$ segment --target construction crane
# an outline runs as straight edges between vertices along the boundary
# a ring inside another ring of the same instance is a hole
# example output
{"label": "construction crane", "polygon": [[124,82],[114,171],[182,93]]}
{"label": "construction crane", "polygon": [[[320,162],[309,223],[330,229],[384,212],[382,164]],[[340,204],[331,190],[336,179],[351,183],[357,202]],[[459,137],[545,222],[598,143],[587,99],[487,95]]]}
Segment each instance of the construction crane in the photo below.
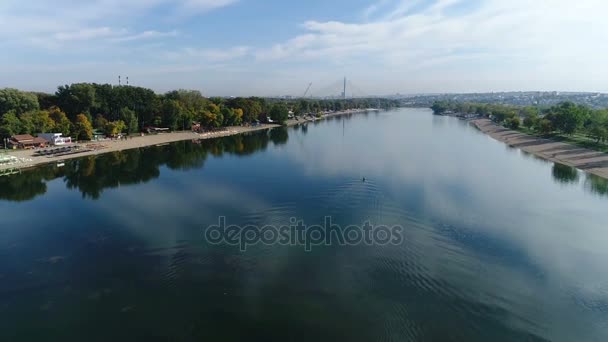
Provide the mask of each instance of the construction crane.
{"label": "construction crane", "polygon": [[307,88],[303,96],[304,99],[307,95],[312,85],[312,83],[310,83]]}

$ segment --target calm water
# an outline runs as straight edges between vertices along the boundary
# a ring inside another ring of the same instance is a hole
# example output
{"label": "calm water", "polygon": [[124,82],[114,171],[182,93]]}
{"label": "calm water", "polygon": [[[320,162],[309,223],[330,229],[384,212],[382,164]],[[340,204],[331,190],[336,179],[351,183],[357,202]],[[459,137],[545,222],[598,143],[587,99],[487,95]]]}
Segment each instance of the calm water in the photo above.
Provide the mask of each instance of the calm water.
{"label": "calm water", "polygon": [[[0,341],[272,341],[608,341],[608,182],[506,147],[456,119],[432,116],[429,110],[405,109],[391,112],[343,117],[299,127],[195,143],[187,142],[70,161],[62,168],[47,166],[0,181]],[[242,253],[234,246],[209,244],[203,241],[203,228],[216,222],[221,214],[232,224],[289,224],[292,217],[319,224],[327,214],[338,224],[402,224],[405,241],[399,246],[324,246],[305,253],[303,246],[255,246]]]}

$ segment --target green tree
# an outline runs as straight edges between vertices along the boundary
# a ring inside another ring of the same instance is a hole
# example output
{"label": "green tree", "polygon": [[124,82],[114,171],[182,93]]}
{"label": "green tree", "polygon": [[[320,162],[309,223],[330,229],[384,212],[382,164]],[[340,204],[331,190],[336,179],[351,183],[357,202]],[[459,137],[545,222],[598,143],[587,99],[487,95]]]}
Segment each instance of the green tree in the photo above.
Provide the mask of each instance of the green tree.
{"label": "green tree", "polygon": [[520,126],[520,118],[517,116],[513,116],[506,120],[507,126],[512,129],[518,129]]}
{"label": "green tree", "polygon": [[136,114],[133,110],[130,109],[125,107],[121,109],[120,117],[122,122],[126,125],[126,130],[127,134],[132,134],[137,132],[138,130],[138,122]]}
{"label": "green tree", "polygon": [[22,129],[20,120],[16,114],[14,110],[5,113],[0,122],[0,136],[3,138],[7,138],[20,133]]}
{"label": "green tree", "polygon": [[51,94],[44,93],[38,92],[32,93],[37,97],[40,109],[49,109],[53,107],[57,106],[57,99],[55,95]]}
{"label": "green tree", "polygon": [[552,122],[548,119],[544,118],[539,120],[537,125],[536,128],[538,132],[545,135],[551,133],[555,130],[554,129]]}
{"label": "green tree", "polygon": [[39,108],[38,98],[34,94],[20,91],[16,89],[9,88],[0,89],[0,116],[7,112],[12,111],[17,115],[27,112],[32,111],[40,109]]}
{"label": "green tree", "polygon": [[53,131],[55,127],[55,122],[51,119],[48,111],[42,110],[36,110],[21,114],[20,119],[22,122],[22,127],[25,133],[29,134],[42,133],[47,133]]}
{"label": "green tree", "polygon": [[515,122],[511,119],[516,116],[517,116],[516,110],[513,108],[505,106],[499,105],[492,105],[491,112],[496,122],[505,122],[503,121]]}
{"label": "green tree", "polygon": [[244,113],[244,112],[241,108],[237,108],[235,109],[234,110],[234,119],[232,125],[241,125],[243,121]]}
{"label": "green tree", "polygon": [[589,116],[589,110],[583,106],[577,105],[571,102],[565,102],[553,108],[550,111],[554,114],[551,116],[554,127],[563,133],[568,134],[572,134],[582,127],[583,124]]}
{"label": "green tree", "polygon": [[449,110],[450,108],[450,106],[448,102],[442,101],[435,101],[431,107],[435,114],[442,114]]}
{"label": "green tree", "polygon": [[589,122],[586,126],[586,130],[589,135],[595,139],[596,139],[596,143],[602,142],[608,140],[608,110],[602,110],[600,111],[593,111],[590,117]]}
{"label": "green tree", "polygon": [[91,114],[93,109],[96,105],[95,87],[93,85],[85,83],[76,83],[78,84],[67,85],[58,87],[56,94],[58,106],[63,109],[71,120],[76,120],[77,115],[86,113],[87,114]]}
{"label": "green tree", "polygon": [[205,111],[202,111],[199,117],[201,122],[203,126],[211,128],[221,127],[223,123],[223,115],[220,113],[217,114],[212,112],[208,110],[203,110]]}
{"label": "green tree", "polygon": [[258,120],[263,111],[263,107],[262,102],[255,98],[250,98],[245,101],[245,104],[241,107],[243,110],[243,122],[253,122]]}
{"label": "green tree", "polygon": [[93,128],[91,124],[86,115],[82,114],[78,114],[76,118],[74,125],[74,135],[77,140],[91,140],[93,136]]}
{"label": "green tree", "polygon": [[274,121],[280,124],[284,124],[288,117],[288,110],[286,106],[282,103],[277,103],[272,106],[272,107],[270,111],[270,118]]}
{"label": "green tree", "polygon": [[234,121],[235,116],[234,111],[232,108],[226,106],[222,106],[221,111],[223,118],[223,126],[231,126]]}
{"label": "green tree", "polygon": [[127,128],[127,126],[124,121],[120,120],[116,121],[112,121],[107,123],[105,129],[105,134],[108,136],[113,137],[118,135]]}
{"label": "green tree", "polygon": [[535,113],[531,113],[527,115],[526,115],[523,122],[524,126],[530,129],[534,128],[537,124],[539,119],[538,120],[538,115]]}
{"label": "green tree", "polygon": [[53,120],[54,124],[54,130],[59,133],[62,133],[64,137],[70,136],[72,125],[66,114],[57,107],[51,107],[49,110],[49,117]]}
{"label": "green tree", "polygon": [[294,112],[296,116],[300,116],[305,114],[309,112],[310,110],[309,101],[303,99],[299,101],[295,107]]}
{"label": "green tree", "polygon": [[183,104],[179,100],[171,99],[165,99],[163,103],[162,118],[162,124],[167,127],[171,128],[173,130],[183,129],[184,130],[190,126],[189,121],[192,121],[192,115],[188,110],[184,109]]}
{"label": "green tree", "polygon": [[95,119],[94,122],[94,127],[97,129],[101,130],[105,130],[106,124],[107,126],[108,121],[103,115],[99,114],[98,114]]}
{"label": "green tree", "polygon": [[194,113],[199,109],[204,108],[208,105],[210,101],[203,96],[200,91],[192,90],[177,90],[165,94],[165,99],[178,101],[182,110],[185,110]]}

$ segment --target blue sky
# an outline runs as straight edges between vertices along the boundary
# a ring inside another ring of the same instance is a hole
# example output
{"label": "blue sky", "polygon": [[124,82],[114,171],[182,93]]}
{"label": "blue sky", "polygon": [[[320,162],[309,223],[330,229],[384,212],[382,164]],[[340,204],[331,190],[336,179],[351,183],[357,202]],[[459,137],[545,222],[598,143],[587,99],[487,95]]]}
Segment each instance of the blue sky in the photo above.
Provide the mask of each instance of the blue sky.
{"label": "blue sky", "polygon": [[149,87],[161,92],[177,88],[197,89],[208,95],[299,95],[312,82],[312,93],[320,96],[334,91],[332,85],[345,75],[357,86],[360,95],[376,95],[396,93],[465,92],[515,90],[607,91],[608,68],[604,67],[608,22],[603,17],[608,5],[604,0],[508,0],[318,0],[298,1],[252,0],[1,0],[0,8],[0,86],[53,92],[57,85],[75,82],[116,83],[118,75],[129,76],[131,84]]}

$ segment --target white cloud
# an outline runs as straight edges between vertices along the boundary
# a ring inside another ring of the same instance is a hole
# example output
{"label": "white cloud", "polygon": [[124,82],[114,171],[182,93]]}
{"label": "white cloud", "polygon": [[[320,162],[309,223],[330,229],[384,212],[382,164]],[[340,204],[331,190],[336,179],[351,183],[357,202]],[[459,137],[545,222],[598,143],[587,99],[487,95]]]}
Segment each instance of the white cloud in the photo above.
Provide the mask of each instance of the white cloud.
{"label": "white cloud", "polygon": [[194,61],[205,62],[225,62],[242,58],[249,55],[252,50],[250,47],[244,46],[238,46],[224,49],[214,48],[197,48],[189,47],[181,49],[177,51],[170,51],[165,53],[166,60],[173,62],[190,62]]}
{"label": "white cloud", "polygon": [[181,5],[184,11],[192,11],[192,10],[200,12],[206,12],[215,9],[228,6],[234,4],[239,0],[184,0]]}
{"label": "white cloud", "polygon": [[127,31],[123,29],[117,30],[107,27],[102,27],[98,28],[90,28],[84,29],[68,32],[59,32],[54,34],[53,38],[59,41],[63,41],[86,40],[110,37],[122,35]]}
{"label": "white cloud", "polygon": [[109,38],[116,42],[146,39],[173,37],[179,34],[174,30],[167,31],[151,29],[141,32],[125,28],[134,16],[144,16],[162,7],[164,17],[194,15],[216,9],[233,4],[238,0],[96,0],[84,1],[62,0],[51,1],[43,0],[20,1],[14,0],[4,0],[0,7],[0,38],[19,44],[26,42],[36,47],[45,48],[60,48],[62,43]]}
{"label": "white cloud", "polygon": [[120,42],[125,42],[146,39],[152,39],[170,37],[176,37],[179,33],[175,30],[167,32],[161,32],[153,30],[149,30],[136,34],[127,35],[113,39],[113,41]]}
{"label": "white cloud", "polygon": [[[456,76],[464,79],[492,77],[496,80],[528,73],[528,78],[545,79],[553,73],[567,73],[567,78],[576,79],[576,74],[591,76],[590,68],[608,78],[608,69],[604,68],[602,60],[608,50],[601,42],[608,29],[608,22],[602,18],[608,7],[608,3],[602,0],[584,0],[575,4],[568,0],[551,0],[530,2],[526,0],[485,0],[476,5],[457,0],[438,0],[416,13],[412,12],[417,1],[404,1],[398,4],[381,19],[370,22],[311,21],[304,24],[305,33],[256,52],[258,60],[311,62],[316,61],[346,61],[359,60],[373,72],[421,72],[442,73],[446,67],[450,72],[458,71]],[[377,13],[379,7],[387,7],[382,1],[368,9],[368,13]],[[489,75],[485,75],[485,68],[491,68]],[[377,70],[371,70],[374,64],[379,66]],[[523,82],[518,86],[523,87],[527,84]]]}
{"label": "white cloud", "polygon": [[[173,25],[180,25],[185,16],[193,16],[233,4],[238,0],[96,0],[86,1],[64,0],[0,0],[0,44],[6,49],[27,45],[36,49],[52,49],[51,53],[77,56],[87,62],[86,56],[97,62],[129,64],[137,48],[137,63],[152,70],[197,69],[211,65],[229,65],[241,70],[252,70],[272,76],[267,89],[254,89],[262,93],[300,93],[302,85],[312,81],[323,83],[318,77],[337,79],[344,75],[367,85],[371,94],[399,92],[483,91],[516,90],[574,90],[607,91],[604,79],[608,78],[608,68],[604,68],[604,56],[608,55],[608,47],[603,42],[608,31],[608,22],[604,18],[608,3],[604,0],[583,0],[573,3],[569,0],[476,0],[375,0],[352,21],[310,20],[300,24],[301,33],[263,46],[243,46],[237,36],[222,40],[228,47],[219,48],[212,45],[193,45],[197,33],[181,26],[178,34]],[[154,16],[154,22],[164,24],[145,28],[129,26],[132,22],[142,23],[148,14]],[[173,44],[169,50],[165,45],[169,40]],[[11,56],[0,57],[9,62]],[[201,78],[193,73],[192,80]],[[285,13],[268,13],[275,16]]]}
{"label": "white cloud", "polygon": [[245,46],[240,46],[227,49],[192,49],[190,48],[186,49],[186,53],[191,56],[201,57],[207,60],[214,61],[223,61],[230,60],[243,57],[249,53],[250,48]]}

